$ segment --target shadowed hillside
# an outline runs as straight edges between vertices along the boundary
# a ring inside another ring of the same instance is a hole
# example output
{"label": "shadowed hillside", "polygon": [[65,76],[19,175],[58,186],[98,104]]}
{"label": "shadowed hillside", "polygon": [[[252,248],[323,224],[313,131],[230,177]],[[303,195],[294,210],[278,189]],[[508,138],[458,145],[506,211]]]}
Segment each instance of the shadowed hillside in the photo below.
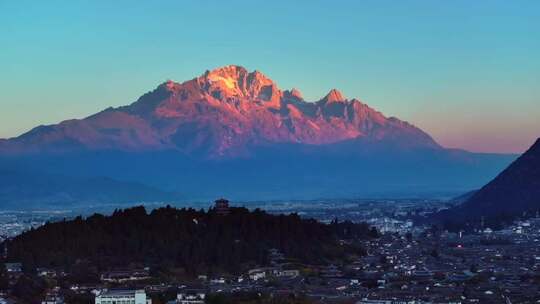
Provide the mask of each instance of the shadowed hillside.
{"label": "shadowed hillside", "polygon": [[475,193],[467,200],[462,204],[451,209],[437,214],[435,218],[445,223],[448,227],[468,225],[469,226],[478,226],[483,216],[485,224],[495,228],[507,223],[518,216],[533,216],[538,211],[540,211],[540,138],[534,145],[494,179]]}
{"label": "shadowed hillside", "polygon": [[295,214],[274,216],[259,210],[251,212],[244,208],[231,208],[229,215],[219,215],[212,209],[207,212],[190,209],[176,209],[168,207],[154,210],[148,214],[142,206],[133,208],[115,211],[112,216],[94,215],[84,219],[79,217],[73,220],[47,224],[35,230],[29,231],[7,242],[8,260],[22,261],[27,269],[35,267],[58,267],[69,268],[81,260],[86,260],[99,269],[107,269],[135,264],[157,267],[181,267],[191,275],[213,271],[223,271],[231,273],[239,273],[249,267],[267,264],[268,249],[276,248],[286,256],[307,263],[325,263],[348,254],[363,254],[363,249],[349,245],[340,245],[337,239],[366,239],[377,235],[376,231],[372,230],[365,224],[354,224],[346,222],[328,225],[312,220],[302,219]]}

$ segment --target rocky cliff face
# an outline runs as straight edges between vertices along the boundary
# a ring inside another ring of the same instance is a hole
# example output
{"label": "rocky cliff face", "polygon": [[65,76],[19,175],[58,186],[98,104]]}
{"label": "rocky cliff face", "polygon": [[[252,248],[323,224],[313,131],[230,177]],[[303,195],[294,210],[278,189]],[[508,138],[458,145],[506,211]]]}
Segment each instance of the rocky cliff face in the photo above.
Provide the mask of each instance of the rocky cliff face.
{"label": "rocky cliff face", "polygon": [[356,99],[347,99],[338,91],[333,89],[321,100],[314,102],[305,101],[297,89],[281,91],[275,82],[258,71],[250,72],[240,66],[226,66],[205,73],[199,77],[182,83],[167,81],[128,106],[108,109],[81,120],[68,120],[56,125],[38,127],[19,137],[0,144],[1,149],[7,152],[61,152],[77,150],[115,149],[127,151],[174,150],[189,154],[193,153],[212,158],[242,156],[250,155],[253,147],[284,143],[316,145],[324,145],[348,140],[361,139],[375,142],[388,141],[398,145],[431,148],[440,148],[432,138],[421,130],[396,118],[389,118]]}

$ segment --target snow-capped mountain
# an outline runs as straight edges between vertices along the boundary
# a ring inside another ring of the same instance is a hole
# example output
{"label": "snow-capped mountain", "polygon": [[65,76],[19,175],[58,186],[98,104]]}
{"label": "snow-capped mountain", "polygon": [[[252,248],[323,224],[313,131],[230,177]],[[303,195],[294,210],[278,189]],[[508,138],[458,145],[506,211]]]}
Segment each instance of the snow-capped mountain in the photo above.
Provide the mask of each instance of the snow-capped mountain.
{"label": "snow-capped mountain", "polygon": [[289,143],[324,145],[352,139],[365,139],[376,142],[386,141],[404,146],[439,148],[438,144],[426,133],[412,125],[393,117],[389,118],[356,99],[347,99],[338,91],[334,89],[317,102],[306,102],[299,91],[295,89],[282,91],[276,83],[258,71],[250,72],[239,66],[226,66],[205,73],[199,77],[182,83],[170,81],[165,82],[130,105],[118,108],[110,108],[84,119],[68,120],[52,126],[40,126],[21,136],[10,140],[0,146],[5,152],[62,152],[86,149],[117,149],[127,151],[175,150],[187,153],[205,153],[207,157],[220,157],[248,155],[253,146]]}
{"label": "snow-capped mountain", "polygon": [[[216,196],[243,199],[341,197],[415,195],[430,193],[455,193],[478,188],[514,159],[513,155],[480,154],[442,148],[425,132],[409,123],[384,115],[355,98],[347,98],[335,88],[318,101],[305,101],[298,89],[283,90],[272,80],[258,71],[250,72],[239,66],[226,66],[204,73],[200,76],[182,83],[167,81],[129,105],[107,109],[83,119],[66,120],[58,124],[38,127],[18,137],[0,140],[0,165],[5,182],[0,187],[0,202],[15,202],[23,195],[22,178],[11,179],[8,172],[13,172],[20,176],[62,176],[61,180],[72,177],[79,181],[97,178],[105,178],[131,185],[141,184],[189,199],[196,198],[208,199]],[[48,191],[44,203],[51,197],[65,197]],[[104,187],[95,186],[93,190],[99,194]],[[33,202],[39,201],[38,194],[32,196]],[[108,196],[102,195],[98,201],[103,202]],[[47,188],[45,183],[39,183],[41,188]],[[91,200],[85,193],[85,202]]]}

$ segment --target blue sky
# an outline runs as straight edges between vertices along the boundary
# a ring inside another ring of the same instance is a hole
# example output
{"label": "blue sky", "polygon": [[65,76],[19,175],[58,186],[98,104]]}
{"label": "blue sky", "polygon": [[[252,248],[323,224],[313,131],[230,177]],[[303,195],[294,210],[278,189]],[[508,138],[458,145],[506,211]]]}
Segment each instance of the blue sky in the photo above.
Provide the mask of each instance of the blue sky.
{"label": "blue sky", "polygon": [[0,1],[0,137],[15,136],[37,125],[55,123],[65,119],[84,117],[107,107],[127,104],[167,79],[182,81],[198,76],[206,70],[229,64],[243,65],[250,70],[260,70],[276,81],[282,89],[297,87],[307,100],[317,100],[332,88],[339,88],[348,98],[356,97],[387,115],[407,120],[427,131],[445,146],[492,152],[523,152],[540,134],[540,1],[145,1]]}

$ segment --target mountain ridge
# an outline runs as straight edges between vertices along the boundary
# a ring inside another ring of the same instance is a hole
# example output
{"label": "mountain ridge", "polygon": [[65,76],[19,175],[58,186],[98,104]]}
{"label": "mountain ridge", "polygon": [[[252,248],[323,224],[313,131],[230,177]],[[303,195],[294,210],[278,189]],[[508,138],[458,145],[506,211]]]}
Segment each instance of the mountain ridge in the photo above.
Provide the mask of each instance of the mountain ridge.
{"label": "mountain ridge", "polygon": [[11,169],[0,169],[0,202],[3,208],[17,209],[42,208],[43,202],[47,202],[47,207],[56,207],[61,208],[78,206],[82,203],[95,205],[111,203],[122,205],[134,202],[155,202],[180,200],[181,196],[176,193],[168,192],[140,183],[118,181],[108,177],[90,177],[86,178],[53,174],[45,174],[37,171],[27,172],[21,170],[15,171]]}
{"label": "mountain ridge", "polygon": [[[334,197],[355,197],[394,193],[456,193],[478,188],[514,159],[514,155],[481,154],[441,147],[430,135],[410,123],[386,116],[357,99],[348,99],[335,88],[317,101],[305,101],[299,89],[281,90],[272,79],[257,71],[250,72],[239,66],[224,66],[181,83],[167,80],[128,105],[106,109],[82,119],[71,119],[52,125],[37,127],[20,136],[0,141],[0,167],[82,179],[105,177],[120,182],[143,184],[168,193],[180,193],[183,198],[207,199],[221,196],[245,200]],[[13,192],[0,192],[0,203],[17,201],[17,188]],[[96,185],[92,190],[101,191]]]}
{"label": "mountain ridge", "polygon": [[[171,149],[189,153],[206,149],[209,157],[249,155],[249,146],[276,143],[328,144],[356,138],[369,138],[375,140],[397,140],[401,137],[407,137],[407,144],[441,148],[428,134],[411,124],[392,117],[387,117],[357,99],[348,100],[335,88],[317,102],[306,102],[297,89],[281,91],[273,80],[258,71],[249,72],[243,67],[231,65],[205,72],[202,76],[181,83],[166,81],[153,90],[145,94],[132,104],[116,108],[109,108],[82,119],[64,121],[58,124],[38,127],[18,137],[4,141],[0,149],[9,152],[47,151],[47,146],[54,146],[54,151],[79,149],[162,150]],[[195,137],[189,138],[193,133],[198,133]]]}

